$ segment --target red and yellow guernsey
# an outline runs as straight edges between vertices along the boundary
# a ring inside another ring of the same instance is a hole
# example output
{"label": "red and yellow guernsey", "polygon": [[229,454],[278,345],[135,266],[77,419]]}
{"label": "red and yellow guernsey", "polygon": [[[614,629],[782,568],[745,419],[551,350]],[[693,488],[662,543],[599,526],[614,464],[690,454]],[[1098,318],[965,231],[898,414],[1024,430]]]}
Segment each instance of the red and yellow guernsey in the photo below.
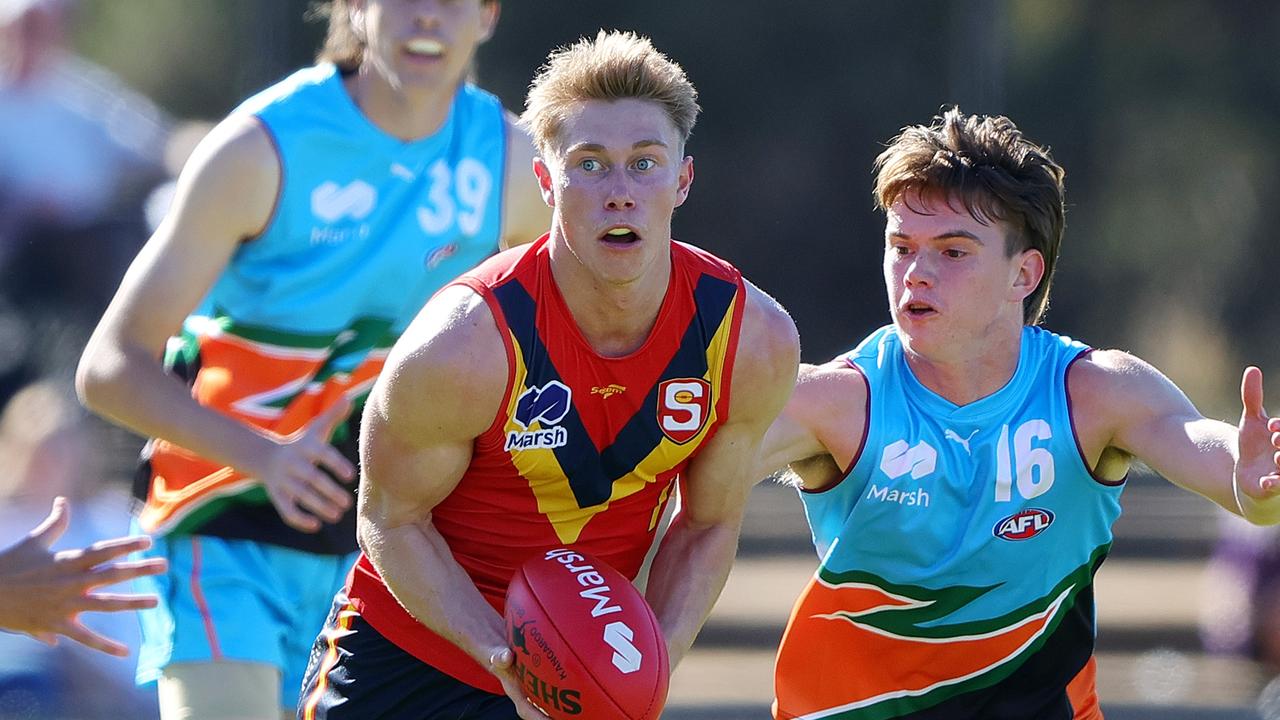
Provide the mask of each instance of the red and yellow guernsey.
{"label": "red and yellow guernsey", "polygon": [[[746,295],[740,273],[727,263],[699,249],[672,241],[672,278],[656,322],[644,346],[624,357],[610,358],[597,354],[582,336],[552,278],[546,236],[533,245],[500,254],[458,280],[484,297],[502,333],[509,363],[508,388],[494,423],[475,442],[472,462],[455,489],[432,513],[432,522],[490,605],[501,612],[508,581],[526,559],[557,547],[572,546],[593,554],[634,579],[653,541],[657,524],[685,466],[726,417],[732,368]],[[347,587],[352,604],[376,630],[415,657],[471,685],[497,694],[503,691],[494,677],[458,648],[426,628],[397,603],[366,556],[360,556]]]}

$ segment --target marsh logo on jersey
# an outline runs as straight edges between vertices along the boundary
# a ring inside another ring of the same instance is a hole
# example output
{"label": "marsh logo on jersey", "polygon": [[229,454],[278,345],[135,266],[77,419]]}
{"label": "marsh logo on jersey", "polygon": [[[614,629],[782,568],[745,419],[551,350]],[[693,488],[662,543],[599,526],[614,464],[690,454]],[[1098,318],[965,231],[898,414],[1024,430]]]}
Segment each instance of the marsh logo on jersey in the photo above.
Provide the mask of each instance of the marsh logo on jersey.
{"label": "marsh logo on jersey", "polygon": [[895,479],[910,474],[911,478],[917,480],[934,472],[937,460],[937,450],[923,440],[912,446],[904,440],[898,440],[884,448],[879,468],[891,479]]}
{"label": "marsh logo on jersey", "polygon": [[[504,448],[507,452],[534,449],[551,449],[564,446],[568,441],[568,431],[557,425],[567,414],[571,406],[572,391],[568,387],[553,379],[541,387],[529,388],[517,399],[515,412],[512,419],[526,430],[508,432]],[[536,421],[539,429],[529,430]]]}
{"label": "marsh logo on jersey", "polygon": [[[377,193],[376,188],[361,180],[355,180],[343,187],[332,181],[326,181],[312,191],[310,199],[311,210],[315,218],[325,224],[311,228],[310,239],[311,245],[338,245],[354,239],[362,240],[368,237],[370,231],[368,223],[358,223],[371,213],[376,205]],[[354,221],[359,224],[336,224],[344,220]]]}
{"label": "marsh logo on jersey", "polygon": [[324,222],[331,223],[346,217],[356,220],[360,220],[368,216],[374,208],[377,194],[375,188],[361,180],[356,180],[342,187],[332,181],[325,182],[315,188],[311,195],[311,208],[314,215]]}
{"label": "marsh logo on jersey", "polygon": [[658,415],[659,425],[664,435],[677,444],[683,444],[697,436],[705,424],[709,414],[711,393],[710,383],[700,378],[682,378],[663,381],[658,387]]}

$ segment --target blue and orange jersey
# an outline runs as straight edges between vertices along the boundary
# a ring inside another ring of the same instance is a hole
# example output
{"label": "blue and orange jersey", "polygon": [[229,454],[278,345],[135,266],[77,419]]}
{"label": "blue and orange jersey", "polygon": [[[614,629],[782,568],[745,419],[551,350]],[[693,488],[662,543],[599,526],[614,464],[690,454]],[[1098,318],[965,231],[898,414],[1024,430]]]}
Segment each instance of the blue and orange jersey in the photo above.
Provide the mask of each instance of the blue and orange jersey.
{"label": "blue and orange jersey", "polygon": [[[235,113],[251,115],[266,130],[278,153],[282,180],[273,214],[261,236],[245,241],[167,349],[165,365],[191,385],[193,396],[202,404],[265,432],[285,436],[305,426],[322,410],[345,396],[356,406],[352,421],[338,428],[332,442],[355,460],[355,418],[394,341],[433,292],[498,250],[506,144],[505,113],[496,98],[468,84],[458,89],[444,125],[433,135],[407,142],[381,132],[354,104],[333,64],[322,64],[298,72],[246,101]],[[143,528],[152,533],[197,533],[264,541],[313,552],[346,553],[355,549],[354,514],[314,535],[296,531],[283,524],[257,480],[162,440],[149,442],[137,482]]]}
{"label": "blue and orange jersey", "polygon": [[794,608],[776,659],[776,719],[889,720],[991,720],[1031,718],[1100,719],[1093,680],[1095,624],[1092,590],[1093,575],[1109,551],[1122,485],[1095,479],[1077,443],[1067,388],[1067,371],[1089,348],[1036,327],[1023,329],[1018,368],[1003,389],[961,407],[928,390],[911,372],[894,327],[878,330],[843,358],[866,379],[869,392],[867,429],[852,467],[838,483],[822,490],[801,493],[821,563]]}
{"label": "blue and orange jersey", "polygon": [[[656,322],[643,346],[625,357],[605,357],[595,352],[579,331],[552,277],[546,237],[533,245],[503,253],[458,281],[483,296],[505,341],[509,368],[506,395],[492,426],[475,441],[472,461],[453,492],[432,511],[432,522],[485,598],[501,612],[509,579],[526,560],[556,547],[571,546],[593,554],[634,579],[651,545],[664,508],[678,487],[683,469],[726,418],[733,364],[746,295],[742,278],[734,267],[696,248],[673,241],[671,280]],[[347,590],[353,603],[374,629],[421,660],[479,688],[501,693],[497,680],[458,649],[415,620],[393,598],[367,557],[359,558]]]}

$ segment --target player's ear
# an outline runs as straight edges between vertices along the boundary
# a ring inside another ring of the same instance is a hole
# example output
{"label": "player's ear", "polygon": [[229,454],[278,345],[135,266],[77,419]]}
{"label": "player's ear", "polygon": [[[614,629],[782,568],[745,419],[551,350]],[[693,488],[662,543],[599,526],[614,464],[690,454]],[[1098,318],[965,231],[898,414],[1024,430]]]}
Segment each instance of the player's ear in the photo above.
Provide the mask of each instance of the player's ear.
{"label": "player's ear", "polygon": [[553,189],[554,182],[550,168],[544,160],[540,157],[533,158],[533,169],[538,182],[540,192],[546,204],[551,208],[555,208],[555,201]]}
{"label": "player's ear", "polygon": [[681,162],[680,168],[677,179],[678,184],[677,189],[677,198],[676,207],[681,206],[687,198],[690,190],[694,175],[693,157],[687,155]]}
{"label": "player's ear", "polygon": [[1012,288],[1014,295],[1012,299],[1020,303],[1037,289],[1045,274],[1045,262],[1043,254],[1038,249],[1027,249],[1018,254],[1018,262]]}
{"label": "player's ear", "polygon": [[497,0],[481,0],[481,25],[482,29],[479,42],[483,43],[491,38],[496,28],[497,23],[501,13],[501,3]]}

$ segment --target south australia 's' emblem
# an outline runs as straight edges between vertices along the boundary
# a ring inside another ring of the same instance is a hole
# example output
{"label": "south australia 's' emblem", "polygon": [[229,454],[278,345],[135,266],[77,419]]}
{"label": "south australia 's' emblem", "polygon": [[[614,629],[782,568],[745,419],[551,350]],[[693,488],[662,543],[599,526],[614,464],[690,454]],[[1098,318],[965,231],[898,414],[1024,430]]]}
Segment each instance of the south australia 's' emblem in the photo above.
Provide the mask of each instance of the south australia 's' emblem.
{"label": "south australia 's' emblem", "polygon": [[711,405],[711,384],[701,378],[680,378],[663,381],[658,387],[658,405],[657,410],[659,426],[664,435],[675,443],[682,444],[697,436],[706,424]]}

